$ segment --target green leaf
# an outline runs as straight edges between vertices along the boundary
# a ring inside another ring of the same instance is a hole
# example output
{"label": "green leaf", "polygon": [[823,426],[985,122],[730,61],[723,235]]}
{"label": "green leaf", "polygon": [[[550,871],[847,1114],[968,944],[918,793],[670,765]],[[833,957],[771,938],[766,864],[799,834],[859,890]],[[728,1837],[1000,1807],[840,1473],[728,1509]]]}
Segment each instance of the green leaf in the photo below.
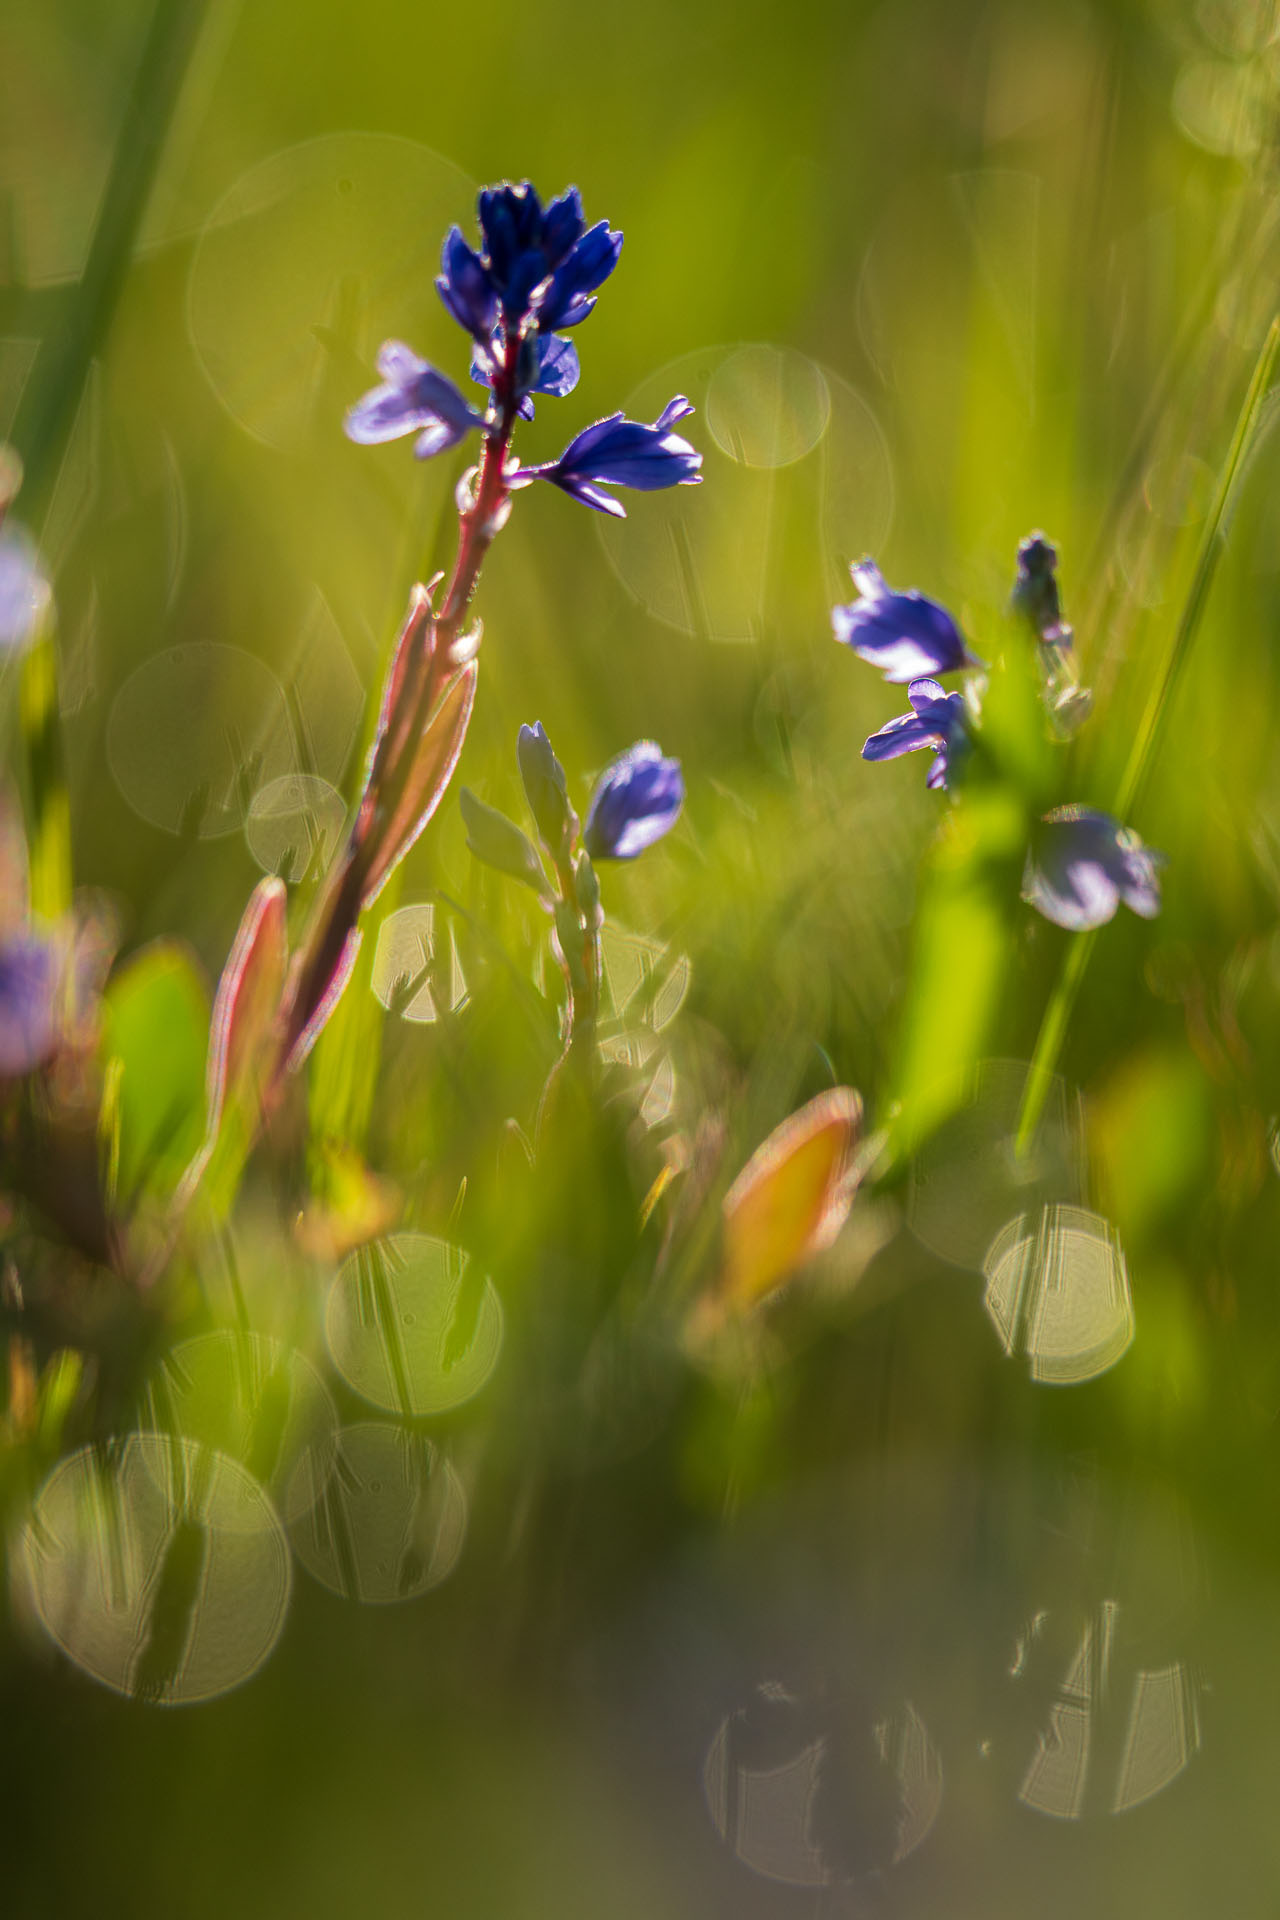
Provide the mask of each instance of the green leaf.
{"label": "green leaf", "polygon": [[547,881],[534,847],[523,831],[501,812],[488,806],[464,787],[459,796],[470,851],[482,862],[525,883],[541,894],[547,894]]}
{"label": "green leaf", "polygon": [[106,1062],[118,1061],[118,1193],[123,1207],[144,1198],[167,1200],[202,1141],[205,1130],[205,1080],[210,1021],[210,997],[192,957],[175,943],[157,942],[136,955],[116,976],[104,999],[103,1044]]}

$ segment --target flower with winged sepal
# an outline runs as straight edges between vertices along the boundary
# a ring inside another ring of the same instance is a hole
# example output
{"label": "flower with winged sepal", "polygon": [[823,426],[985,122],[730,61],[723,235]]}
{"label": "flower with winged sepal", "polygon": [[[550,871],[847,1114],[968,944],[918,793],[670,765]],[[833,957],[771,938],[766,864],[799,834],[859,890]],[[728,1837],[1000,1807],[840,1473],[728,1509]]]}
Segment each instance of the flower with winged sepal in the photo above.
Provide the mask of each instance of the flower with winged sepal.
{"label": "flower with winged sepal", "polygon": [[599,778],[590,803],[583,833],[583,843],[591,859],[633,859],[666,833],[678,818],[684,799],[684,784],[679,760],[664,757],[656,743],[643,740],[613,761]]}
{"label": "flower with winged sepal", "polygon": [[512,485],[523,485],[536,478],[548,480],[584,504],[617,517],[625,517],[625,507],[604,489],[614,485],[649,491],[701,482],[702,455],[670,428],[695,410],[684,396],[675,396],[652,425],[629,420],[620,411],[592,424],[576,436],[556,462],[520,469],[512,477]]}
{"label": "flower with winged sepal", "polygon": [[1142,918],[1152,919],[1160,912],[1161,896],[1158,872],[1165,856],[1146,847],[1137,835],[1106,814],[1077,804],[1057,808],[1043,818],[1029,855],[1023,883],[1023,898],[1056,925],[1075,931],[1099,928],[1113,917],[1121,901]]}
{"label": "flower with winged sepal", "polygon": [[836,639],[852,648],[859,656],[882,669],[885,680],[900,684],[927,676],[984,664],[969,648],[954,619],[942,606],[913,589],[900,593],[889,588],[875,563],[868,558],[854,565],[850,571],[861,598],[853,604],[835,606],[832,616]]}
{"label": "flower with winged sepal", "polygon": [[919,749],[932,749],[935,755],[925,783],[931,789],[946,789],[949,771],[970,744],[964,698],[959,692],[948,692],[935,680],[924,678],[911,681],[907,691],[912,712],[895,717],[863,743],[862,758],[871,761],[887,760]]}
{"label": "flower with winged sepal", "polygon": [[484,427],[484,416],[471,406],[452,382],[400,341],[385,341],[378,354],[377,367],[384,383],[366,394],[347,413],[343,426],[348,437],[359,444],[374,444],[416,433],[415,455],[425,459],[459,444],[471,430]]}

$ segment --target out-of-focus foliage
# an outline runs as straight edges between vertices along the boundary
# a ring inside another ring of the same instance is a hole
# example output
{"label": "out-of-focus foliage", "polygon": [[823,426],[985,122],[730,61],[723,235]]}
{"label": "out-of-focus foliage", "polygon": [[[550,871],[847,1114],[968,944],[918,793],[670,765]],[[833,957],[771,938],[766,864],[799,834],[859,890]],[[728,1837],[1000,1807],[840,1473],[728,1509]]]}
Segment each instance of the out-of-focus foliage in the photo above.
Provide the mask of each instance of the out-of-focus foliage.
{"label": "out-of-focus foliage", "polygon": [[[56,950],[59,992],[36,1073],[0,1084],[0,1494],[6,1549],[0,1912],[492,1915],[1109,1912],[1270,1914],[1280,1861],[1264,1788],[1276,1770],[1274,1444],[1280,1407],[1280,822],[1276,410],[1268,374],[1231,450],[1280,287],[1279,58],[1272,9],[1240,0],[682,7],[417,8],[18,0],[0,61],[0,428],[27,468],[2,535],[27,621],[0,654],[0,726],[31,873],[0,913],[0,995]],[[342,436],[384,339],[403,340],[485,403],[434,283],[443,235],[503,176],[581,194],[627,241],[577,346],[582,379],[519,429],[518,458],[539,465],[614,408],[644,422],[685,393],[703,484],[629,496],[625,522],[584,513],[553,486],[519,492],[478,586],[483,641],[363,883],[362,940],[327,957],[343,992],[300,1073],[282,1071],[281,980],[323,921],[378,735],[380,696],[412,586],[453,565],[463,451],[428,460]],[[950,797],[925,790],[923,759],[861,760],[903,697],[832,638],[863,556],[947,606],[984,663],[981,716]],[[1024,903],[1027,851],[1045,814],[1072,805],[1113,813],[1164,856],[1161,912],[1070,936]],[[599,775],[640,739],[681,763],[680,818],[639,860],[571,865]],[[537,720],[554,741],[575,826],[525,887],[472,853],[497,813],[530,828],[515,742]],[[1019,540],[1049,532],[1076,665],[1066,674],[1009,604]]]}

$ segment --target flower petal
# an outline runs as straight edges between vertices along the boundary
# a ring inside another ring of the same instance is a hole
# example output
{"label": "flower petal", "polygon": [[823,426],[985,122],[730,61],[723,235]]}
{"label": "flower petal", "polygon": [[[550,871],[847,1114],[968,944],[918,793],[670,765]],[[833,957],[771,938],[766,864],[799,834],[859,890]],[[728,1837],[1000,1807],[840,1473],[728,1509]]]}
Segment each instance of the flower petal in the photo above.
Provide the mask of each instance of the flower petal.
{"label": "flower petal", "polygon": [[420,432],[419,452],[434,453],[454,444],[468,432],[483,425],[483,416],[470,406],[453,382],[415,354],[400,341],[387,341],[378,352],[378,368],[384,375],[384,384],[362,397],[348,412],[343,425],[348,437],[360,444],[377,444],[415,432]]}
{"label": "flower petal", "polygon": [[581,237],[564,260],[557,265],[538,303],[539,326],[544,330],[577,324],[586,317],[595,301],[588,299],[612,272],[617,263],[623,239],[621,232],[610,231],[607,221],[600,221]]}
{"label": "flower petal", "polygon": [[603,773],[592,796],[582,839],[591,859],[633,859],[670,829],[678,816],[684,800],[684,786],[679,760],[664,757],[655,742],[640,742],[616,759]]}
{"label": "flower petal", "polygon": [[1045,816],[1028,859],[1022,896],[1049,920],[1072,931],[1096,928],[1111,920],[1121,900],[1144,919],[1157,916],[1161,902],[1158,869],[1163,857],[1144,846],[1137,836],[1104,813],[1079,806],[1067,806]]}
{"label": "flower petal", "polygon": [[857,602],[832,609],[836,639],[879,668],[887,681],[901,683],[983,662],[971,652],[951,615],[942,606],[916,591],[897,592],[888,588],[873,561],[866,559],[854,566],[851,573],[862,597]]}
{"label": "flower petal", "polygon": [[916,713],[897,715],[876,733],[868,737],[862,748],[862,758],[872,762],[892,759],[920,749],[939,747],[942,743],[938,730],[930,726]]}

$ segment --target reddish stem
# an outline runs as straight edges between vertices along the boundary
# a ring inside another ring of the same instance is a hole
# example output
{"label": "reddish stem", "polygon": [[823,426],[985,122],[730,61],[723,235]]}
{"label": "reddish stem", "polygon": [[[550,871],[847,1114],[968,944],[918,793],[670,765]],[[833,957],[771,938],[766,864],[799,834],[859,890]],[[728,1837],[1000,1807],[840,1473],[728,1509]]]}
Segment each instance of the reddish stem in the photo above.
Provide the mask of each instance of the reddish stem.
{"label": "reddish stem", "polygon": [[[461,633],[487,551],[499,528],[501,511],[511,492],[506,481],[507,458],[518,413],[517,376],[521,341],[518,333],[506,340],[502,364],[493,381],[498,418],[494,429],[486,435],[471,505],[462,512],[454,567],[439,614],[433,620],[422,677],[409,695],[413,708],[398,761],[380,770],[378,783],[394,792],[398,776],[403,778],[416,741],[431,719],[444,683],[455,670],[451,649]],[[369,799],[386,802],[386,794],[365,795],[350,839],[329,875],[316,908],[285,1020],[278,1075],[322,1000],[360,911],[367,865],[372,849],[360,826],[380,809],[368,805]],[[381,805],[382,818],[391,818],[393,806]]]}

